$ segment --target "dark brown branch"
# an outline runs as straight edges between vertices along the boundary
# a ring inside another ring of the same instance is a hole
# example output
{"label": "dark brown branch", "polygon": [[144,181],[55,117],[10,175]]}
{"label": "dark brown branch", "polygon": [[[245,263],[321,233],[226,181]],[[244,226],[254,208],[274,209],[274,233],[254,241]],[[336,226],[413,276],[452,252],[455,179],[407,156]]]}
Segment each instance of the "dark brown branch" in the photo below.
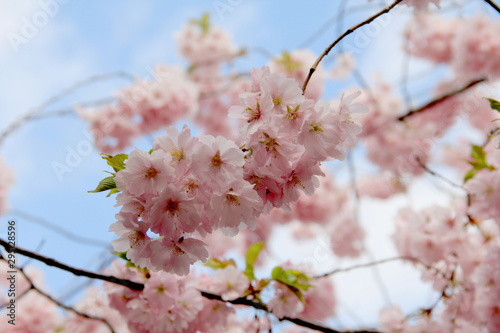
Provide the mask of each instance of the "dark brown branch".
{"label": "dark brown branch", "polygon": [[77,276],[84,276],[90,278],[101,280],[121,285],[129,288],[135,290],[139,290],[139,291],[144,289],[144,285],[142,284],[127,280],[116,278],[112,276],[108,276],[94,273],[69,266],[65,264],[59,262],[53,259],[45,257],[36,253],[18,247],[12,246],[9,243],[2,239],[0,239],[0,245],[5,248],[6,252],[14,252],[22,255],[42,262],[49,266],[55,267],[69,272]]}
{"label": "dark brown branch", "polygon": [[500,7],[491,0],[486,0],[484,1],[488,4],[499,13],[500,13]]}
{"label": "dark brown branch", "polygon": [[346,31],[340,36],[331,44],[330,44],[318,58],[310,69],[307,77],[304,83],[302,88],[303,94],[305,93],[308,83],[310,80],[317,67],[324,57],[329,54],[329,53],[333,48],[336,45],[344,38],[363,26],[370,23],[380,16],[387,13],[404,0],[396,0],[394,3],[380,11],[364,21],[350,28]]}
{"label": "dark brown branch", "polygon": [[[104,324],[110,329],[111,333],[116,333],[112,327],[106,319],[99,317],[92,316],[77,310],[72,307],[63,304],[35,286],[33,282],[30,278],[24,271],[21,267],[16,267],[16,270],[20,272],[21,274],[26,280],[30,286],[29,289],[19,296],[18,298],[27,294],[31,290],[35,291],[42,296],[43,296],[58,306],[68,311],[70,311],[82,317],[87,319],[100,321]],[[0,255],[1,260],[5,260],[2,255]]]}
{"label": "dark brown branch", "polygon": [[447,94],[443,95],[436,99],[417,109],[409,111],[404,115],[398,118],[399,121],[403,121],[407,118],[419,113],[423,112],[449,99],[450,98],[467,90],[482,82],[487,80],[483,78],[471,82],[465,86],[457,90],[451,92]]}
{"label": "dark brown branch", "polygon": [[[378,333],[378,331],[368,330],[346,331],[340,331],[322,326],[297,318],[284,317],[279,320],[282,321],[288,321],[300,326],[326,333]],[[215,295],[207,292],[201,291],[202,296],[208,299],[231,303],[231,304],[236,305],[242,305],[254,307],[256,309],[271,313],[269,309],[264,305],[244,298],[240,298],[235,300],[229,301],[224,301],[219,295]]]}
{"label": "dark brown branch", "polygon": [[[79,269],[68,266],[57,261],[18,247],[12,246],[2,239],[0,239],[0,245],[5,248],[7,252],[14,252],[42,262],[46,264],[72,273],[78,276],[84,276],[90,278],[109,282],[124,286],[134,290],[144,290],[144,284],[138,283],[132,281],[120,279],[111,276],[107,276]],[[318,325],[301,319],[285,317],[279,320],[288,321],[300,326],[327,333],[379,333],[378,331],[370,330],[344,331],[340,331]],[[253,301],[242,298],[230,301],[224,301],[221,296],[202,291],[200,291],[202,296],[206,298],[230,303],[234,305],[241,305],[250,306],[256,309],[266,311],[267,313],[271,313],[269,309],[264,305]],[[77,311],[54,300],[52,300],[62,307],[75,312]],[[43,294],[47,297],[51,297],[45,294]],[[98,318],[90,318],[94,320]]]}

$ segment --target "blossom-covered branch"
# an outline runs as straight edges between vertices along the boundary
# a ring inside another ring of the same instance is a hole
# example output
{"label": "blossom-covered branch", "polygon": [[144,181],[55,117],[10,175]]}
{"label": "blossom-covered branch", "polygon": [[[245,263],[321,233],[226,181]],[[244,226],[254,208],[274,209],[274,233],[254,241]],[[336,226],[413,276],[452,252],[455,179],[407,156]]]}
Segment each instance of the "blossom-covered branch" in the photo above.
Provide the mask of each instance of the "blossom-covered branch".
{"label": "blossom-covered branch", "polygon": [[[113,277],[79,269],[63,264],[51,258],[46,257],[28,250],[13,246],[0,238],[0,245],[4,247],[9,252],[14,252],[42,262],[46,264],[77,275],[113,283],[119,285],[124,286],[133,290],[140,291],[144,290],[144,284],[139,283],[132,281]],[[279,320],[288,321],[300,326],[327,333],[376,333],[379,331],[369,329],[359,330],[341,331],[322,326],[297,318],[284,317]],[[250,306],[258,310],[264,311],[268,313],[273,313],[264,304],[249,300],[243,297],[231,300],[225,299],[218,295],[203,291],[200,291],[201,295],[207,299],[230,303],[234,305],[241,305]],[[35,289],[44,296],[48,298],[58,305],[66,309],[74,312],[81,316],[91,319],[100,320],[106,323],[109,328],[113,331],[110,325],[103,319],[89,316],[63,304],[52,298],[47,294],[42,292],[33,285],[28,277],[18,268],[23,274],[31,285],[33,290]]]}

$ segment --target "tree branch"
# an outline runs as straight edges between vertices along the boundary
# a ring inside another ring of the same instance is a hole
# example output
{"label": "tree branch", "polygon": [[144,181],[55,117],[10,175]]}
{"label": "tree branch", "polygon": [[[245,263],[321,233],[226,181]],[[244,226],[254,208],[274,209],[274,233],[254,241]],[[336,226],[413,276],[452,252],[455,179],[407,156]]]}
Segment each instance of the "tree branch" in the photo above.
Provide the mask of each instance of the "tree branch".
{"label": "tree branch", "polygon": [[[7,252],[14,252],[42,262],[50,266],[56,267],[62,270],[67,271],[76,275],[113,283],[127,287],[131,289],[140,291],[144,289],[144,284],[95,273],[71,267],[55,260],[12,245],[0,238],[0,245],[5,248]],[[378,331],[372,330],[340,331],[319,325],[297,318],[284,317],[279,320],[282,321],[288,321],[300,326],[327,333],[379,333]],[[243,305],[252,307],[256,309],[271,313],[271,311],[264,305],[245,298],[241,298],[230,301],[224,301],[221,296],[202,291],[200,291],[202,296],[208,299],[221,301],[230,303],[234,305]],[[75,310],[64,305],[52,299],[58,305],[68,310],[76,312],[78,314]],[[51,297],[45,294],[44,294],[45,297]],[[90,317],[90,319],[99,319]]]}
{"label": "tree branch", "polygon": [[436,99],[417,109],[409,111],[404,115],[398,118],[399,121],[403,121],[407,118],[419,113],[426,111],[426,110],[435,106],[447,100],[452,97],[465,91],[486,80],[485,78],[482,78],[471,82],[465,86],[457,90],[451,92],[447,94],[443,95]]}
{"label": "tree branch", "polygon": [[[340,331],[317,325],[313,323],[297,318],[284,317],[279,320],[282,321],[288,321],[300,326],[326,333],[380,333],[377,331],[369,330],[347,331]],[[230,301],[224,301],[221,296],[212,294],[207,292],[201,291],[202,296],[208,299],[231,303],[235,305],[241,305],[250,306],[256,309],[271,313],[271,311],[263,304],[242,298]]]}
{"label": "tree branch", "polygon": [[[23,296],[27,294],[30,290],[34,290],[39,294],[43,296],[58,306],[65,309],[65,310],[70,311],[82,317],[87,319],[100,321],[104,324],[110,329],[111,333],[115,333],[113,328],[106,319],[99,317],[92,316],[79,311],[69,306],[63,304],[35,286],[29,276],[25,273],[23,269],[17,266],[16,268],[26,280],[30,286],[25,292],[21,294],[18,298]],[[1,260],[6,260],[0,254]]]}
{"label": "tree branch", "polygon": [[43,256],[25,249],[10,245],[9,243],[2,239],[0,239],[0,245],[5,248],[6,252],[13,252],[18,253],[25,256],[42,262],[49,266],[55,267],[69,272],[77,276],[84,276],[90,278],[101,280],[121,285],[127,287],[131,289],[140,291],[144,289],[144,285],[142,284],[127,280],[116,278],[112,276],[108,276],[94,273],[69,266],[65,264],[59,262],[51,258],[45,257]]}
{"label": "tree branch", "polygon": [[404,0],[395,0],[394,3],[380,11],[364,21],[350,28],[337,38],[333,43],[328,46],[325,50],[318,58],[310,69],[309,73],[304,83],[302,88],[303,94],[305,93],[308,83],[310,80],[317,67],[322,60],[332,49],[336,45],[344,38],[363,26],[370,23],[383,14],[387,13]]}
{"label": "tree branch", "polygon": [[499,13],[500,13],[500,7],[491,0],[486,0],[484,1],[488,4]]}

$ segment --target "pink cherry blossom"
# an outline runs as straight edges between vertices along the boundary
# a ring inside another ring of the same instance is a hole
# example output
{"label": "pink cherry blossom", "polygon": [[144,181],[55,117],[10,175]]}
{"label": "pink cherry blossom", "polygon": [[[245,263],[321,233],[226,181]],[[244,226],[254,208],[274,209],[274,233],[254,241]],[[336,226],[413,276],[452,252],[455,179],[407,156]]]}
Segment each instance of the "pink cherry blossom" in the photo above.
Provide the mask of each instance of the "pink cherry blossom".
{"label": "pink cherry blossom", "polygon": [[[309,73],[309,70],[316,60],[317,56],[309,50],[305,49],[298,49],[291,52],[283,52],[280,57],[275,58],[270,61],[268,65],[272,73],[282,74],[289,78],[295,79],[301,86]],[[311,78],[304,96],[311,99],[318,100],[322,95],[324,88],[324,82],[326,75],[323,65],[321,63],[315,71],[315,75]]]}
{"label": "pink cherry blossom", "polygon": [[133,195],[152,194],[156,194],[162,190],[173,177],[174,169],[170,166],[171,156],[162,151],[154,151],[150,154],[139,149],[136,149],[130,153],[126,162],[126,168],[118,172],[114,178],[118,189],[121,191],[127,191]]}
{"label": "pink cherry blossom", "polygon": [[246,275],[235,267],[231,265],[229,265],[223,269],[217,270],[213,277],[214,282],[213,283],[211,291],[216,294],[221,296],[223,300],[234,300],[243,296],[243,294],[248,288],[250,283]]}
{"label": "pink cherry blossom", "polygon": [[269,309],[277,318],[281,318],[286,317],[294,318],[305,309],[304,305],[299,299],[289,288],[289,287],[280,283],[274,283],[274,296],[267,304]]}
{"label": "pink cherry blossom", "polygon": [[151,244],[151,249],[153,253],[151,259],[151,267],[154,271],[158,271],[162,270],[171,273],[179,275],[187,275],[190,269],[190,265],[198,261],[206,262],[208,258],[208,253],[202,241],[192,238],[181,238],[176,241],[164,239],[154,240]]}

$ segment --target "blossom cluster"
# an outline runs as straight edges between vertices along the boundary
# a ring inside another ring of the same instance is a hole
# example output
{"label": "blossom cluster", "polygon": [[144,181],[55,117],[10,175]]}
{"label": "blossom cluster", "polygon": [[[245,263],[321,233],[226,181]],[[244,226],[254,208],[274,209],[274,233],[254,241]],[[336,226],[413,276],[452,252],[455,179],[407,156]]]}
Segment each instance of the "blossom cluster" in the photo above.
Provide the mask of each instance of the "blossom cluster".
{"label": "blossom cluster", "polygon": [[406,31],[406,37],[409,43],[408,52],[413,55],[429,60],[435,63],[448,63],[455,72],[457,77],[463,82],[474,79],[483,78],[497,78],[500,74],[499,65],[500,43],[496,37],[500,29],[500,23],[483,14],[476,14],[475,16],[462,18],[446,18],[434,15],[418,15]]}
{"label": "blossom cluster", "polygon": [[443,306],[437,311],[431,308],[428,312],[429,316],[423,316],[414,323],[408,320],[396,305],[393,310],[383,309],[379,316],[381,329],[386,331],[401,332],[417,332],[424,331],[439,332],[452,330],[456,332],[483,332],[486,328],[490,333],[500,330],[500,313],[498,309],[498,298],[500,294],[498,255],[500,250],[500,227],[491,221],[475,222],[471,224],[462,207],[457,206],[455,210],[438,206],[433,206],[418,212],[408,208],[401,210],[397,218],[394,239],[399,253],[403,256],[414,259],[413,263],[422,270],[423,279],[431,281],[434,289],[443,295]]}
{"label": "blossom cluster", "polygon": [[122,150],[130,146],[132,139],[141,135],[147,134],[173,124],[182,118],[186,117],[197,109],[199,92],[197,87],[180,67],[171,67],[160,65],[155,68],[152,79],[138,79],[134,85],[122,89],[118,94],[116,103],[92,110],[80,109],[79,113],[81,117],[89,122],[95,138],[95,143],[99,150],[109,153],[115,151]]}
{"label": "blossom cluster", "polygon": [[[198,260],[206,261],[208,253],[203,242],[193,237],[193,233],[203,236],[219,228],[229,235],[235,235],[244,228],[255,229],[258,216],[274,208],[285,207],[298,200],[301,191],[311,195],[318,184],[317,175],[324,175],[318,166],[320,162],[331,158],[344,159],[343,149],[353,144],[362,128],[352,120],[352,115],[363,111],[363,105],[352,103],[357,94],[347,96],[341,100],[338,106],[306,99],[302,94],[297,82],[279,74],[270,74],[268,67],[253,71],[253,90],[241,95],[241,106],[232,107],[229,112],[231,116],[246,119],[241,128],[241,137],[238,144],[220,136],[216,137],[210,136],[192,137],[189,128],[185,125],[180,133],[174,126],[167,129],[166,134],[156,138],[151,153],[136,149],[129,154],[124,169],[119,171],[114,178],[118,189],[117,206],[122,206],[116,222],[109,229],[121,237],[113,243],[118,252],[127,252],[127,256],[134,264],[156,271],[163,270],[185,276],[189,271],[189,266]],[[160,237],[154,239],[151,232]]]}
{"label": "blossom cluster", "polygon": [[[227,302],[244,297],[252,290],[256,291],[257,285],[252,288],[250,279],[241,271],[231,264],[219,269],[213,275],[189,273],[189,275],[182,277],[164,272],[150,272],[131,267],[126,267],[123,261],[113,261],[113,267],[106,272],[114,276],[145,284],[144,291],[134,291],[122,286],[106,283],[104,287],[109,296],[109,310],[117,310],[126,321],[130,332],[214,332],[229,331],[233,328],[244,329],[245,327],[256,330],[255,325],[263,329],[270,326],[264,321],[254,322],[237,318],[234,306]],[[335,314],[335,296],[332,282],[327,277],[312,281],[310,288],[304,293],[302,302],[290,287],[280,282],[267,280],[266,286],[273,286],[273,297],[267,301],[267,308],[278,318],[284,317],[323,320]],[[202,296],[201,290],[220,296],[223,301],[209,299]]]}
{"label": "blossom cluster", "polygon": [[290,211],[274,208],[269,214],[260,216],[257,221],[257,226],[255,230],[245,229],[234,237],[229,237],[220,232],[215,232],[206,236],[204,240],[208,246],[212,256],[220,258],[229,255],[236,250],[244,254],[249,246],[257,242],[264,242],[266,245],[256,265],[265,264],[264,258],[267,251],[267,244],[271,243],[276,227],[286,225],[290,227],[292,237],[297,241],[313,239],[321,235],[327,235],[330,240],[330,246],[333,253],[340,257],[357,257],[361,255],[363,247],[364,231],[358,221],[353,218],[353,205],[348,194],[348,188],[336,184],[334,179],[326,169],[321,170],[327,175],[321,178],[319,186],[311,196],[301,193],[297,202],[290,206]]}

